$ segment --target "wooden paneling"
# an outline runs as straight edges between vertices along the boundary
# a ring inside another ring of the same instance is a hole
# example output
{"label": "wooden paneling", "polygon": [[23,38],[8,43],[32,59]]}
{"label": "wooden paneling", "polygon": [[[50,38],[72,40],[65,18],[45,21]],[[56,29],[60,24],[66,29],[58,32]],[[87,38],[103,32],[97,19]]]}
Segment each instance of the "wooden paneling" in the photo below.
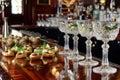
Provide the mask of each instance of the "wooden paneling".
{"label": "wooden paneling", "polygon": [[35,2],[33,3],[32,12],[32,23],[35,24],[36,24],[36,21],[38,17],[37,18],[37,14],[56,14],[57,9],[56,11],[57,7],[57,0],[50,0],[50,5],[39,5],[37,4],[37,0],[36,0],[36,4]]}
{"label": "wooden paneling", "polygon": [[[20,24],[31,25],[36,24],[37,16],[37,14],[55,14],[56,13],[57,1],[58,0],[50,0],[50,5],[39,5],[37,4],[37,0],[23,0],[23,3],[24,7],[23,5],[24,11],[23,10],[24,13],[20,15],[15,15],[11,14],[11,3],[5,10],[5,16],[9,17],[8,18],[8,20],[10,25],[16,24]],[[4,24],[2,22],[2,17],[0,13],[0,25]]]}
{"label": "wooden paneling", "polygon": [[0,24],[1,26],[3,22],[2,19],[2,14],[0,12]]}
{"label": "wooden paneling", "polygon": [[[8,15],[9,23],[10,24],[23,24],[27,25],[25,24],[30,25],[36,24],[37,16],[37,14],[56,14],[57,10],[57,8],[58,0],[50,0],[50,5],[39,5],[37,4],[37,0],[23,0],[24,4],[23,2],[24,6],[23,5],[24,10],[24,14],[20,15],[12,15],[11,12],[11,5],[8,6],[10,7],[7,7],[5,11],[7,11],[5,13],[7,17]],[[94,0],[83,0],[86,5],[91,4],[92,4]],[[120,7],[119,3],[120,5],[120,0],[115,0],[116,2],[116,7],[119,6]],[[106,5],[109,6],[110,0],[106,0]],[[1,19],[2,19],[1,13],[0,15],[0,25],[3,24]]]}

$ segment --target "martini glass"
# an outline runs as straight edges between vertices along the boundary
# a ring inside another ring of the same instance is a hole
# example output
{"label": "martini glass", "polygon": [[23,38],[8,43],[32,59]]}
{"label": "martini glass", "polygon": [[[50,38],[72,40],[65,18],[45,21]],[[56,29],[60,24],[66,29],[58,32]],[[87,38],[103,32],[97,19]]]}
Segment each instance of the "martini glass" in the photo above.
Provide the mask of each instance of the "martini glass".
{"label": "martini glass", "polygon": [[117,36],[119,32],[119,28],[118,23],[117,23],[113,21],[94,21],[93,24],[93,28],[95,36],[98,40],[102,40],[103,41],[102,50],[103,55],[102,58],[102,62],[101,66],[93,68],[93,71],[96,73],[100,73],[101,74],[106,73],[111,74],[117,72],[117,69],[113,67],[112,68],[109,64],[108,55],[109,51],[108,53],[109,49],[109,45],[108,42],[112,40],[116,40],[115,39]]}
{"label": "martini glass", "polygon": [[79,37],[76,35],[80,34],[78,32],[78,26],[76,22],[78,20],[67,20],[67,24],[66,22],[67,26],[66,27],[68,31],[66,31],[70,34],[73,34],[73,42],[74,40],[73,45],[73,51],[71,55],[70,54],[69,58],[72,59],[73,63],[73,68],[74,72],[73,70],[74,76],[74,78],[77,80],[78,76],[79,78],[78,73],[78,64],[79,60],[83,60],[84,58],[84,56],[80,55],[78,49],[78,41]]}
{"label": "martini glass", "polygon": [[84,66],[89,65],[94,66],[98,65],[98,61],[93,60],[92,57],[91,46],[92,42],[91,39],[93,36],[93,31],[92,24],[90,20],[80,20],[76,22],[78,23],[78,29],[81,36],[88,38],[87,39],[85,43],[86,43],[86,59],[82,61],[79,62],[80,65]]}

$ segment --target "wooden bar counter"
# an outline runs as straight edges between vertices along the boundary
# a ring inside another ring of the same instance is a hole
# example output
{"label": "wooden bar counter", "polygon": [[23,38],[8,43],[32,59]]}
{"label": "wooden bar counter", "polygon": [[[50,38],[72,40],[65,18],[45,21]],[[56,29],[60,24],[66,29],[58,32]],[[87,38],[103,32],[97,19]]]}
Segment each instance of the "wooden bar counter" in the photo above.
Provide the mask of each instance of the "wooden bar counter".
{"label": "wooden bar counter", "polygon": [[[58,55],[57,58],[57,60],[45,60],[45,62],[44,64],[42,60],[32,61],[24,59],[16,59],[13,57],[5,57],[1,55],[3,54],[0,54],[1,65],[0,69],[4,70],[1,73],[3,76],[1,80],[58,80],[58,77],[59,73],[63,68],[64,63],[63,58],[64,60],[63,56]],[[120,66],[116,64],[111,63],[110,65],[117,68],[117,72],[114,74],[109,74],[111,75],[104,74],[102,75],[94,73],[92,70],[93,67],[89,68],[91,67],[80,66],[79,64],[78,74],[79,76],[78,80],[116,80],[120,80]],[[73,69],[72,66],[72,61],[70,61],[70,67],[71,71]],[[99,66],[101,63],[101,61],[95,58],[94,59],[100,62]],[[7,76],[7,78],[4,78],[4,76]],[[90,73],[89,74],[89,75],[86,74]],[[91,79],[90,78],[91,75]],[[2,51],[2,48],[1,49]],[[49,63],[46,63],[47,62]],[[86,79],[87,78],[89,79]]]}
{"label": "wooden bar counter", "polygon": [[[46,60],[44,61],[40,60],[32,61],[24,59],[16,59],[13,57],[4,57],[1,53],[2,53],[2,49],[1,47],[0,57],[0,73],[2,76],[2,77],[0,76],[0,80],[58,80],[59,72],[63,69],[64,63],[64,57],[59,55],[57,57],[57,61],[56,59],[54,60]],[[78,73],[79,77],[78,80],[120,80],[120,65],[112,63],[109,64],[113,67],[116,67],[117,68],[117,72],[114,74],[97,74],[92,71],[93,68],[97,66],[91,67],[83,66],[81,66],[79,65]],[[99,64],[98,66],[101,65],[101,60],[98,59],[94,57],[93,59],[97,60],[98,62],[99,60]],[[73,70],[72,60],[71,62],[70,60],[70,69]],[[32,29],[37,28],[39,28],[33,26]],[[86,54],[80,53],[81,55],[85,55]],[[26,28],[24,28],[26,29],[30,28],[28,27]],[[50,40],[49,40],[50,42],[52,41]],[[19,27],[18,28],[19,30]],[[22,28],[24,29],[23,27]],[[47,62],[49,63],[46,63]]]}

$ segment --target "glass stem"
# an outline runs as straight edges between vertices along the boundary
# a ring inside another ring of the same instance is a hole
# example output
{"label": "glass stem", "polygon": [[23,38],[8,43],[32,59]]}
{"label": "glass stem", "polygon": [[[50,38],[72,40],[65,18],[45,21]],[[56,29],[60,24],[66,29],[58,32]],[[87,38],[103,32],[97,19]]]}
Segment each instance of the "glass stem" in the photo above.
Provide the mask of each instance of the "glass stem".
{"label": "glass stem", "polygon": [[67,50],[69,49],[69,36],[66,32],[64,36],[65,42],[64,49]]}
{"label": "glass stem", "polygon": [[109,80],[109,74],[105,74],[104,76],[103,74],[101,80]]}
{"label": "glass stem", "polygon": [[91,46],[92,42],[90,38],[88,38],[86,42],[86,59],[92,59]]}
{"label": "glass stem", "polygon": [[64,60],[65,64],[64,62],[64,67],[66,75],[68,75],[69,65],[69,58],[68,60],[67,56],[65,56]]}
{"label": "glass stem", "polygon": [[91,66],[86,66],[86,80],[91,80],[92,68]]}
{"label": "glass stem", "polygon": [[79,37],[76,35],[74,35],[73,39],[74,41],[74,45],[73,43],[74,47],[73,45],[73,51],[76,53],[74,54],[78,54],[79,53],[78,48],[78,41]]}
{"label": "glass stem", "polygon": [[103,51],[102,64],[104,66],[108,66],[109,65],[108,56],[108,50],[109,48],[108,41],[104,41],[104,44],[102,46]]}
{"label": "glass stem", "polygon": [[[66,32],[64,36],[65,42],[64,50],[65,48],[65,51],[66,49],[65,54],[69,54],[68,53],[67,51],[69,50],[69,36]],[[65,62],[65,66],[64,66],[66,73],[68,71],[69,67],[69,62],[68,55],[65,55],[64,62]]]}
{"label": "glass stem", "polygon": [[77,80],[78,76],[78,61],[74,61],[73,64],[73,68],[74,72],[73,70],[74,75],[74,79]]}
{"label": "glass stem", "polygon": [[9,28],[6,16],[4,19],[4,23],[3,27],[2,32],[4,38],[7,38],[9,34]]}
{"label": "glass stem", "polygon": [[74,54],[73,64],[73,68],[74,72],[73,70],[74,75],[74,79],[77,80],[78,78],[78,62],[79,62],[77,58],[77,54],[79,54],[78,47],[78,41],[79,37],[76,35],[74,35],[73,40],[74,41],[73,45],[73,49],[75,56]]}

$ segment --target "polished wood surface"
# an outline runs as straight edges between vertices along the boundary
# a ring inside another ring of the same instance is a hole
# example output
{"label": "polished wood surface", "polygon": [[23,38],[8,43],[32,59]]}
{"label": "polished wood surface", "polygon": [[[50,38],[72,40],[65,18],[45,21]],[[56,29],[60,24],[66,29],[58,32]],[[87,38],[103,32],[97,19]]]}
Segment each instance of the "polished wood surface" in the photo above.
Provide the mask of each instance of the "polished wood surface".
{"label": "polished wood surface", "polygon": [[[41,60],[34,61],[30,61],[25,59],[16,59],[13,57],[5,57],[1,55],[3,54],[0,54],[0,57],[2,69],[0,66],[0,71],[1,69],[3,70],[2,73],[7,73],[2,75],[6,75],[5,76],[7,75],[8,77],[2,80],[10,80],[12,78],[14,80],[57,80],[59,73],[63,68],[64,64],[64,60],[63,62],[64,57],[62,56],[57,56],[57,60],[53,59],[54,60],[44,60],[46,61],[50,61],[47,64]],[[94,73],[92,70],[93,66],[92,68],[90,67],[81,66],[79,65],[78,73],[79,75],[79,79],[77,80],[90,80],[90,79],[85,79],[87,78],[87,73],[89,73],[91,72],[91,74],[90,76],[89,74],[89,78],[91,77],[91,80],[120,80],[120,65],[115,64],[111,63],[110,65],[117,68],[117,72],[114,74],[102,74],[104,75]],[[30,29],[36,28],[40,28],[36,26],[27,26],[26,24],[26,28],[25,27],[21,26],[15,27],[19,29],[20,28],[24,29],[32,28]],[[71,62],[70,60],[70,69],[73,70],[72,60]],[[101,61],[95,58],[94,59],[100,62],[98,66],[101,64]],[[11,26],[14,28],[15,26]],[[52,41],[53,40],[49,41],[52,42]],[[2,51],[2,48],[1,49]]]}
{"label": "polished wood surface", "polygon": [[[64,60],[64,57],[59,55],[58,54],[57,59],[51,59],[53,60],[49,59],[50,60],[46,59],[43,62],[42,60],[32,61],[24,59],[16,59],[13,57],[5,57],[1,55],[0,57],[1,61],[1,65],[5,71],[9,74],[10,74],[11,78],[13,78],[13,80],[58,80],[59,72],[63,69],[64,63],[63,58]],[[117,72],[114,74],[102,74],[104,75],[97,74],[93,72],[92,73],[92,68],[90,67],[81,66],[79,65],[78,73],[79,77],[79,79],[78,80],[120,80],[120,66],[115,64],[113,64],[111,63],[110,65],[117,68]],[[70,69],[73,70],[72,65],[72,61],[70,61]],[[100,62],[101,64],[101,61],[97,59],[93,58],[96,60]],[[89,72],[88,78],[90,79],[85,79],[88,77],[86,77]],[[11,79],[10,78],[6,79],[7,80]],[[91,75],[91,79],[90,78]]]}

